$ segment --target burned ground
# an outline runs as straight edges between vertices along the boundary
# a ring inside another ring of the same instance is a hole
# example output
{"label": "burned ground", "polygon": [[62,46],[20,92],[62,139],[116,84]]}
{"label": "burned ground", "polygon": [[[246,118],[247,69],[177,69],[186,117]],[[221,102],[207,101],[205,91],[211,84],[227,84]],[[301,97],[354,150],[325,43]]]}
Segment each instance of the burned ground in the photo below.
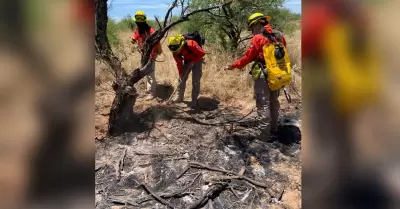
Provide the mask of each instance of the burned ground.
{"label": "burned ground", "polygon": [[[149,189],[175,208],[300,208],[300,144],[286,141],[267,142],[258,138],[257,121],[254,113],[246,114],[234,109],[224,108],[209,99],[204,99],[202,111],[192,111],[185,107],[156,105],[137,114],[135,131],[118,136],[96,140],[96,208],[169,208],[148,194],[145,189]],[[281,126],[281,130],[292,129],[288,121],[298,121],[299,114],[295,115],[283,115],[286,125]],[[261,184],[257,186],[245,179],[238,177],[241,168],[245,168],[244,176]],[[210,197],[199,203],[198,199],[210,191]],[[210,171],[214,169],[223,169],[224,172]],[[230,180],[224,179],[229,176]]]}
{"label": "burned ground", "polygon": [[[157,100],[144,101],[145,83],[140,81],[135,87],[140,95],[134,107],[134,119],[125,133],[119,136],[104,138],[107,129],[109,112],[115,93],[111,88],[114,78],[108,66],[101,63],[96,63],[96,143],[96,209],[111,208],[168,208],[151,196],[141,184],[147,187],[170,204],[178,208],[187,209],[211,189],[222,190],[222,192],[211,195],[211,207],[208,200],[203,208],[281,208],[299,209],[301,204],[301,179],[300,145],[290,140],[298,137],[298,125],[300,116],[301,104],[300,30],[294,37],[287,40],[293,59],[293,88],[289,88],[292,98],[292,103],[288,104],[283,94],[279,98],[281,105],[281,116],[286,125],[281,127],[283,139],[278,142],[270,143],[257,139],[259,132],[254,110],[253,83],[247,72],[239,71],[226,72],[221,70],[229,61],[233,61],[231,56],[220,52],[209,46],[204,46],[208,54],[205,60],[201,85],[200,112],[190,110],[184,105],[161,105],[171,97],[178,84],[176,65],[171,53],[164,53],[156,65],[157,89]],[[128,59],[122,63],[125,69],[135,69],[140,63],[140,53],[129,53],[133,50],[130,41],[131,31],[120,33],[123,48],[115,51],[126,53]],[[232,178],[244,167],[244,176],[260,183],[266,188],[255,186],[246,180],[236,179],[230,181],[220,178]],[[195,167],[189,169],[184,173],[188,165],[195,162],[214,168],[218,168],[234,173],[228,174]],[[188,79],[186,93],[186,100],[190,100],[191,78]],[[163,52],[169,52],[165,42],[163,42]]]}

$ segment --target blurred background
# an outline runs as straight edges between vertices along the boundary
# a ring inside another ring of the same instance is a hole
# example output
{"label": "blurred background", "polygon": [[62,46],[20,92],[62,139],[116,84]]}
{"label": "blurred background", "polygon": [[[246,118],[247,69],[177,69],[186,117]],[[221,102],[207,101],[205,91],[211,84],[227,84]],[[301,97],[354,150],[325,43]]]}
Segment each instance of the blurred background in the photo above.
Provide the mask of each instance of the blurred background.
{"label": "blurred background", "polygon": [[2,67],[0,79],[1,104],[0,147],[0,208],[94,208],[94,146],[93,142],[94,134],[94,66],[93,57],[94,1],[69,0],[19,1],[1,1],[0,57]]}
{"label": "blurred background", "polygon": [[398,9],[400,5],[398,1],[358,1],[354,0],[318,1],[304,0],[302,6],[302,36],[303,100],[304,104],[303,117],[304,136],[303,141],[302,199],[304,208],[399,208],[400,186],[399,157],[400,106],[398,89],[399,83],[398,59],[399,41],[393,38],[400,32],[394,25],[399,16]]}

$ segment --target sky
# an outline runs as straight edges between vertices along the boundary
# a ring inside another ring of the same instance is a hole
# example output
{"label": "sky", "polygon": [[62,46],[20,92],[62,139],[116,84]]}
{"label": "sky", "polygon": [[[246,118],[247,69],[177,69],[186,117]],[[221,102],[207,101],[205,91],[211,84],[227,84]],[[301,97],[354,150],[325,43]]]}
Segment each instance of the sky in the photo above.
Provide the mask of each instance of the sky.
{"label": "sky", "polygon": [[[158,16],[163,17],[168,9],[169,5],[172,1],[170,0],[112,0],[108,0],[108,4],[111,4],[111,7],[109,11],[109,16],[113,19],[119,20],[128,15],[134,16],[134,13],[138,10],[142,10],[145,12],[149,19],[154,19],[154,16]],[[286,0],[285,7],[296,13],[301,13],[301,0]]]}

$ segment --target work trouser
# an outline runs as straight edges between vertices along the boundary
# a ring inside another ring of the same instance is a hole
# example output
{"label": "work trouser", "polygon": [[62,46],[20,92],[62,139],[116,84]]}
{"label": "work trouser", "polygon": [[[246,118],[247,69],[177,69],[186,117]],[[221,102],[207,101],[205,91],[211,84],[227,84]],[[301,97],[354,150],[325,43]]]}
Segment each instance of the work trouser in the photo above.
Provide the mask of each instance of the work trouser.
{"label": "work trouser", "polygon": [[156,88],[157,82],[156,84],[155,69],[155,62],[153,61],[152,60],[148,67],[148,70],[151,70],[152,72],[146,76],[146,89],[148,94],[153,94],[154,96],[156,92]]}
{"label": "work trouser", "polygon": [[272,91],[270,90],[263,74],[262,74],[260,78],[255,81],[254,85],[254,89],[256,100],[257,114],[259,118],[260,122],[260,128],[263,132],[267,130],[269,123],[270,125],[270,131],[277,131],[278,124],[278,120],[280,104],[278,98],[281,90]]}
{"label": "work trouser", "polygon": [[189,63],[185,62],[183,67],[183,71],[180,84],[178,86],[178,98],[183,100],[186,87],[186,82],[188,78],[190,71],[192,74],[192,104],[196,104],[197,102],[198,97],[200,93],[200,82],[202,75],[202,66],[203,60],[200,60],[200,61],[194,64],[192,69],[189,68]]}

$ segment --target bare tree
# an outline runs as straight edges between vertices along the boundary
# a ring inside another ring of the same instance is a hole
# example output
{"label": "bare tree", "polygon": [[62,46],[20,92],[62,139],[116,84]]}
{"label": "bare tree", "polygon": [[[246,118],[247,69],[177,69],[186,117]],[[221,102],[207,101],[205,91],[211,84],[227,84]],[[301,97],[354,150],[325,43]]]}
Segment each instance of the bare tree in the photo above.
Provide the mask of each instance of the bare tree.
{"label": "bare tree", "polygon": [[[144,52],[141,59],[141,67],[134,70],[132,74],[128,75],[121,65],[121,61],[114,54],[108,41],[107,34],[107,23],[108,19],[107,14],[107,0],[95,0],[96,8],[96,31],[95,35],[96,45],[96,58],[104,61],[111,67],[114,72],[116,80],[113,85],[113,88],[116,94],[110,109],[109,123],[108,128],[108,135],[113,135],[121,133],[130,125],[130,122],[133,117],[133,107],[137,97],[137,93],[134,85],[146,75],[150,73],[147,67],[150,63],[150,56],[152,49],[165,35],[172,27],[189,20],[189,17],[195,14],[203,12],[208,12],[214,9],[224,8],[232,3],[229,2],[218,5],[197,9],[187,13],[188,9],[184,7],[185,3],[185,0],[174,0],[170,6],[164,18],[163,24],[161,24],[157,17],[156,20],[160,28],[150,35],[144,43]],[[172,9],[182,6],[183,10],[179,18],[173,21],[172,20]]]}

